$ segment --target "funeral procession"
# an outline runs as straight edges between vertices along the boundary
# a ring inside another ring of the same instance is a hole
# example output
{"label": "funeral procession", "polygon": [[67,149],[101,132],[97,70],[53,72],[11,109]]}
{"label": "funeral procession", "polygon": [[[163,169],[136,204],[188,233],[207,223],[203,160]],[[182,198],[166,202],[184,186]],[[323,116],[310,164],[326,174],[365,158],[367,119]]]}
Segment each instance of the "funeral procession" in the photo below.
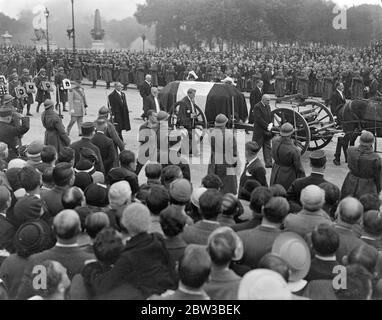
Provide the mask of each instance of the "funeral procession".
{"label": "funeral procession", "polygon": [[[103,300],[144,301],[141,305],[127,305],[136,319],[182,318],[193,315],[203,319],[211,315],[225,316],[229,319],[252,319],[253,308],[246,300],[382,300],[382,83],[382,2],[378,0],[84,0],[0,0],[0,300]],[[171,304],[167,301],[193,301],[186,304]]]}

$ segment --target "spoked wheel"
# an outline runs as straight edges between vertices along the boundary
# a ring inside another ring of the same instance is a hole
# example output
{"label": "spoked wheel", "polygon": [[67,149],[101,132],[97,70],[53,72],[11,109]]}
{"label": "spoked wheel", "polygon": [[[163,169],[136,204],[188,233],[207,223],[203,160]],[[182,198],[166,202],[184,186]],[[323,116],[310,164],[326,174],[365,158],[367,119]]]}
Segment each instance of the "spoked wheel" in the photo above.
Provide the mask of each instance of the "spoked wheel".
{"label": "spoked wheel", "polygon": [[308,150],[310,151],[314,151],[322,149],[328,145],[332,141],[334,134],[331,130],[336,130],[336,124],[333,115],[330,110],[330,109],[321,103],[313,100],[308,100],[298,106],[298,112],[304,117],[307,122],[310,129],[311,135],[311,141]]}
{"label": "spoked wheel", "polygon": [[295,131],[292,137],[296,146],[300,149],[302,156],[308,149],[310,144],[311,138],[310,130],[307,122],[304,117],[297,112],[291,109],[287,108],[279,108],[272,111],[273,121],[274,126],[272,132],[275,134],[279,134],[282,125],[288,122],[294,126]]}

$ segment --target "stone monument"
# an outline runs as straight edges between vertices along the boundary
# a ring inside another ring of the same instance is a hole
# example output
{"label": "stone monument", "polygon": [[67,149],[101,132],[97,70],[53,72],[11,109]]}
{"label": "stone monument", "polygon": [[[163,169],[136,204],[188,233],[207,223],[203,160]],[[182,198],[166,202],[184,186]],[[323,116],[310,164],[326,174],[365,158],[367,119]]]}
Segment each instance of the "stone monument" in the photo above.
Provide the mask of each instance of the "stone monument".
{"label": "stone monument", "polygon": [[104,50],[105,46],[103,41],[105,34],[105,30],[102,29],[101,24],[101,18],[100,11],[98,8],[95,12],[94,30],[91,30],[91,35],[93,39],[92,45],[92,49],[95,50]]}

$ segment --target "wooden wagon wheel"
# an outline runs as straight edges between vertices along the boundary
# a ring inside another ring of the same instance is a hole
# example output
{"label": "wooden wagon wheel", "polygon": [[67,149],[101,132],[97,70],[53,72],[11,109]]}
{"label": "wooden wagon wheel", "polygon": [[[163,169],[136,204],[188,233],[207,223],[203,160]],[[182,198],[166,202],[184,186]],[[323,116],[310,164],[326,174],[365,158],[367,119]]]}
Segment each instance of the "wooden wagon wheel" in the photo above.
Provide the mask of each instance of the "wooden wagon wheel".
{"label": "wooden wagon wheel", "polygon": [[329,108],[328,108],[323,104],[317,101],[313,100],[308,100],[298,105],[298,112],[304,117],[307,122],[310,129],[311,137],[311,141],[308,150],[310,151],[314,151],[322,149],[328,145],[332,140],[335,132],[331,131],[336,129],[336,123],[334,117]]}
{"label": "wooden wagon wheel", "polygon": [[309,127],[304,117],[294,110],[287,108],[278,108],[272,111],[273,121],[274,126],[272,130],[273,134],[279,134],[282,125],[287,122],[291,123],[295,129],[295,131],[292,137],[296,146],[300,149],[302,156],[308,149],[310,144],[311,136]]}

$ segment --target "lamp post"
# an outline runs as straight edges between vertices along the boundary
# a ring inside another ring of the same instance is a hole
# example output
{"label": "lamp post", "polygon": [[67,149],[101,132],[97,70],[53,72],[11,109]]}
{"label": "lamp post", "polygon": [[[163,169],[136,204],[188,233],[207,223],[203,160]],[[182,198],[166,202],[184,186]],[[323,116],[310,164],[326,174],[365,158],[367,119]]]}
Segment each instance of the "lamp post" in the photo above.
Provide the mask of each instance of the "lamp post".
{"label": "lamp post", "polygon": [[46,19],[46,30],[47,46],[47,55],[49,56],[50,51],[49,34],[49,25],[48,21],[50,13],[48,9],[49,8],[45,8],[45,12],[44,12]]}
{"label": "lamp post", "polygon": [[71,0],[72,8],[72,30],[73,46],[73,53],[75,57],[76,55],[76,39],[75,28],[75,24],[74,7],[74,0]]}
{"label": "lamp post", "polygon": [[143,43],[143,53],[145,50],[145,45],[146,35],[144,34],[140,37],[142,37]]}

